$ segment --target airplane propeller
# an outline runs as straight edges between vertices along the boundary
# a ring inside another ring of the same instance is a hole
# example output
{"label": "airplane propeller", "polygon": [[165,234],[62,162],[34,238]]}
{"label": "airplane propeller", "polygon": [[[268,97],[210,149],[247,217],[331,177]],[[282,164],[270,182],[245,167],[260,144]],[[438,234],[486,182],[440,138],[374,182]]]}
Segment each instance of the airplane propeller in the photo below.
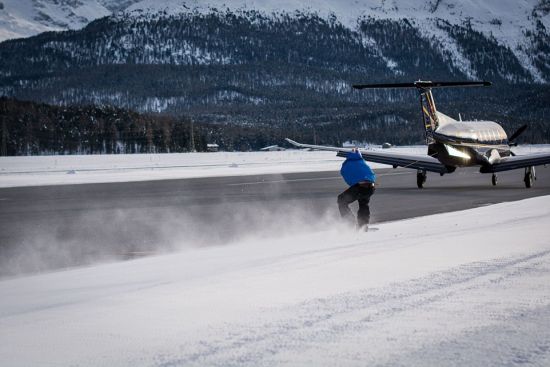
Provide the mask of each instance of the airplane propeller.
{"label": "airplane propeller", "polygon": [[[522,126],[511,135],[508,140],[509,141],[509,145],[510,147],[515,146],[517,146],[517,142],[512,142],[519,137],[527,128],[527,126],[526,124]],[[514,154],[511,150],[510,152],[512,156],[515,156],[515,152]]]}
{"label": "airplane propeller", "polygon": [[[522,126],[508,138],[508,141],[511,142],[518,138],[527,128],[527,125],[524,125]],[[515,146],[518,144],[516,143],[510,143],[511,146]]]}

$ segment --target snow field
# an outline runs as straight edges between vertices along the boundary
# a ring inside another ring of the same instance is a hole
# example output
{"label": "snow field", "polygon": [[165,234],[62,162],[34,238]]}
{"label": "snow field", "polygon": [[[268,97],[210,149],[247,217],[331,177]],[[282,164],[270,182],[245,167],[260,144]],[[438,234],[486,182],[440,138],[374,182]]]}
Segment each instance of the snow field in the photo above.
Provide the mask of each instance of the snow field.
{"label": "snow field", "polygon": [[[333,152],[314,152],[294,150],[276,152],[249,152],[185,153],[163,154],[84,155],[19,157],[0,157],[0,187],[29,186],[88,183],[140,181],[200,177],[245,175],[338,170],[343,160]],[[406,151],[415,150],[419,148],[411,148]]]}
{"label": "snow field", "polygon": [[[0,157],[0,187],[37,186],[50,185],[142,181],[217,176],[230,176],[323,171],[339,171],[343,159],[336,156],[334,152],[318,151],[287,150],[278,152],[241,152],[145,154],[97,155],[42,156],[16,157]],[[427,150],[425,146],[387,148],[383,151],[405,154],[425,155]],[[527,145],[513,149],[519,154],[526,154],[550,151],[550,145]],[[374,168],[388,168],[391,166],[369,163]]]}
{"label": "snow field", "polygon": [[550,241],[550,196],[462,211],[381,224],[377,232],[359,233],[344,226],[270,237],[259,234],[246,240],[217,247],[187,250],[179,253],[11,279],[0,281],[0,359],[8,366],[108,365],[113,366],[225,366],[318,365],[363,366],[367,365],[448,366],[547,365],[550,361]]}

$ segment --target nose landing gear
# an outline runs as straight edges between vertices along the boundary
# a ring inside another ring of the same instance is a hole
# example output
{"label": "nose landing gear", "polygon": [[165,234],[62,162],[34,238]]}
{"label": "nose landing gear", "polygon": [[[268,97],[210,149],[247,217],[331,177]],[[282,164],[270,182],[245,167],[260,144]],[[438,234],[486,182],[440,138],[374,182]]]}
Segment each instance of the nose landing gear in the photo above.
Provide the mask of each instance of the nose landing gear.
{"label": "nose landing gear", "polygon": [[497,185],[498,181],[497,175],[493,173],[492,178],[492,185],[495,186]]}

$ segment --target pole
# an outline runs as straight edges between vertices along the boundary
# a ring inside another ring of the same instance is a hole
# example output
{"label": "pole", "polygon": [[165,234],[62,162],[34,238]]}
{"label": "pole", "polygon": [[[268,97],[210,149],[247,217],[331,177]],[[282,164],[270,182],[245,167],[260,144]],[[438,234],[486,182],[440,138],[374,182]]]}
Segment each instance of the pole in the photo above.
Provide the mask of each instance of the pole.
{"label": "pole", "polygon": [[317,145],[317,136],[316,132],[315,125],[313,125],[313,135],[314,145]]}
{"label": "pole", "polygon": [[192,152],[196,152],[194,140],[194,134],[193,119],[191,119],[190,122],[190,151]]}
{"label": "pole", "polygon": [[2,119],[2,137],[0,151],[0,156],[7,156],[7,135],[8,137],[7,130],[7,125],[5,120],[3,116]]}

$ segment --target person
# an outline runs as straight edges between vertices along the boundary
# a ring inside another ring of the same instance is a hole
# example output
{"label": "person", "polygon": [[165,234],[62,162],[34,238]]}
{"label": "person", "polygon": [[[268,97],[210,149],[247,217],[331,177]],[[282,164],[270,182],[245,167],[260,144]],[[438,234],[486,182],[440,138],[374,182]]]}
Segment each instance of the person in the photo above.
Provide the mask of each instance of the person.
{"label": "person", "polygon": [[357,200],[359,205],[357,216],[357,228],[367,230],[370,219],[370,210],[369,205],[370,199],[375,190],[375,186],[376,176],[372,169],[367,165],[359,151],[355,147],[347,156],[346,160],[343,163],[340,172],[344,180],[350,187],[343,192],[338,197],[338,208],[343,219],[353,220],[353,215],[349,207],[350,204]]}

